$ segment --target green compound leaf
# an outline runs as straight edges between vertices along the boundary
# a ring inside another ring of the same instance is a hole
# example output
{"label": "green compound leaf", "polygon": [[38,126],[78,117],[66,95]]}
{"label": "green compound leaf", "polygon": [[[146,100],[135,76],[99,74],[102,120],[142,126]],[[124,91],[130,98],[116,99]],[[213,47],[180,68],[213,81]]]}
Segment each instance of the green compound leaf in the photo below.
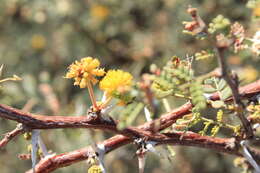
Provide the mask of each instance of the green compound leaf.
{"label": "green compound leaf", "polygon": [[128,104],[124,109],[121,114],[120,113],[119,120],[120,120],[118,125],[117,128],[120,129],[124,129],[124,128],[133,124],[137,117],[140,113],[142,110],[144,106],[144,104],[143,103],[139,103],[133,102],[135,103]]}
{"label": "green compound leaf", "polygon": [[206,108],[206,100],[203,94],[204,94],[203,88],[201,84],[197,79],[195,82],[194,80],[194,82],[190,84],[190,92],[192,103],[194,104],[195,108],[197,108],[199,110]]}
{"label": "green compound leaf", "polygon": [[190,67],[189,61],[185,60],[181,60],[177,57],[173,57],[163,68],[160,75],[156,77],[152,85],[152,89],[154,92],[156,97],[160,98],[164,98],[168,96],[177,95],[187,95],[187,91],[186,88],[180,87],[181,86],[186,84],[188,87],[187,83],[188,83],[194,78],[193,71]]}
{"label": "green compound leaf", "polygon": [[204,81],[204,82],[205,85],[203,89],[205,93],[211,94],[215,92],[218,92],[220,96],[221,101],[223,101],[230,97],[232,94],[232,92],[230,88],[227,84],[225,80],[224,79],[220,79],[215,77],[208,79]]}
{"label": "green compound leaf", "polygon": [[222,100],[226,100],[228,98],[232,95],[232,89],[231,91],[230,87],[226,87],[226,88],[222,90],[221,94],[221,98]]}

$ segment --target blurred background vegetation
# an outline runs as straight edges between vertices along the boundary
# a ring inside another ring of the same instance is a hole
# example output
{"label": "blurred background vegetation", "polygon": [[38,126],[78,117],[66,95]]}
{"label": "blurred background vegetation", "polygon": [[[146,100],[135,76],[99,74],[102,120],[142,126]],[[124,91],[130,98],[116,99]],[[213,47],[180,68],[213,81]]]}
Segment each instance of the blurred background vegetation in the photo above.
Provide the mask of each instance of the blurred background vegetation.
{"label": "blurred background vegetation", "polygon": [[[86,91],[73,86],[72,82],[63,78],[67,70],[67,66],[74,61],[83,57],[90,56],[98,58],[106,69],[111,68],[121,68],[132,73],[136,81],[140,80],[141,74],[148,72],[151,64],[163,65],[174,55],[185,57],[210,47],[207,41],[198,41],[192,37],[182,34],[183,27],[182,22],[190,20],[190,16],[185,12],[189,4],[198,8],[200,15],[205,21],[209,22],[220,13],[232,21],[238,21],[245,26],[247,35],[252,37],[259,27],[259,21],[255,18],[260,16],[260,5],[251,9],[246,7],[247,1],[243,0],[222,0],[218,1],[200,0],[105,0],[84,0],[80,1],[66,0],[0,0],[0,64],[4,64],[4,70],[3,77],[7,77],[13,74],[20,76],[23,80],[19,82],[6,82],[0,90],[0,102],[14,107],[41,114],[58,115],[83,115],[90,105]],[[206,150],[184,147],[174,147],[176,154],[170,163],[166,158],[160,158],[153,154],[149,154],[146,167],[146,172],[160,173],[165,172],[174,172],[188,173],[197,172],[236,172],[240,171],[232,165],[234,157],[219,154]],[[57,153],[70,151],[90,144],[90,139],[99,142],[113,135],[91,130],[60,129],[42,131],[43,138],[48,148]],[[27,146],[30,142],[19,137],[0,152],[0,164],[1,172],[6,173],[24,172],[31,167],[31,161],[19,160],[17,156],[22,153],[28,153]],[[137,160],[134,155],[135,151],[133,146],[127,146],[114,151],[106,156],[106,165],[109,172],[125,173],[138,171]],[[237,54],[228,55],[228,63],[241,75],[244,84],[255,80],[259,77],[259,59],[245,50]],[[210,58],[204,61],[195,62],[194,67],[197,74],[207,73],[217,67],[216,58]],[[86,172],[88,167],[85,161],[59,170],[56,173],[81,172]],[[0,134],[4,134],[15,127],[15,123],[0,118]],[[143,113],[139,113],[137,124],[144,121]],[[96,89],[97,98],[101,98],[101,93]],[[173,101],[171,107],[176,107]],[[117,114],[120,109],[112,113]]]}

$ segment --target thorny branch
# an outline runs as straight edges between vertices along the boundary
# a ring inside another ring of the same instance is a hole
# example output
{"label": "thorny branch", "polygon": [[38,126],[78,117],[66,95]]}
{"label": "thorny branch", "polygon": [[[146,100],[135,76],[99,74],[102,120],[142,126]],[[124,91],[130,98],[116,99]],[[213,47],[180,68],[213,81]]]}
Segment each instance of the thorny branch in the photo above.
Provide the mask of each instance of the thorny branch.
{"label": "thorny branch", "polygon": [[239,92],[239,84],[238,77],[235,75],[232,77],[228,67],[224,56],[224,52],[225,48],[221,47],[217,47],[216,50],[216,54],[218,59],[222,74],[222,76],[229,86],[231,88],[234,101],[236,108],[236,115],[238,116],[242,123],[245,130],[246,137],[249,138],[253,137],[253,131],[250,123],[246,118],[244,114],[244,111],[245,107],[240,97]]}
{"label": "thorny branch", "polygon": [[[212,149],[216,151],[221,152],[238,155],[242,155],[238,151],[238,149],[234,138],[217,138],[206,136],[202,136],[195,133],[189,132],[184,133],[180,132],[181,133],[163,134],[158,134],[158,136],[151,134],[151,139],[156,139],[161,141],[156,145],[169,144],[175,145],[194,146],[205,148]],[[77,162],[88,159],[89,154],[95,151],[90,147],[87,147],[67,153],[53,156],[42,159],[35,168],[35,172],[40,173],[46,173],[51,172],[61,167],[65,167]],[[106,153],[107,153],[131,142],[130,138],[121,135],[117,135],[101,143],[106,147]],[[32,173],[32,170],[31,170],[26,173]],[[182,140],[179,139],[182,135]]]}
{"label": "thorny branch", "polygon": [[[166,114],[162,115],[159,119],[149,122],[137,127],[129,127],[121,131],[116,129],[116,124],[114,121],[110,121],[94,118],[90,116],[50,116],[36,115],[22,112],[22,111],[0,104],[0,117],[16,121],[23,124],[30,129],[43,129],[66,128],[93,128],[112,131],[120,134],[106,140],[100,144],[104,145],[107,153],[117,148],[132,142],[133,138],[144,138],[148,140],[156,141],[160,144],[166,144],[194,146],[213,149],[217,151],[231,154],[240,155],[238,151],[238,147],[234,138],[216,138],[205,136],[201,136],[195,133],[189,132],[184,134],[180,133],[166,133],[162,134],[153,130],[155,121],[160,122],[158,130],[162,130],[172,125],[176,120],[189,113],[193,106],[191,103],[187,103],[182,106]],[[61,167],[64,167],[88,158],[88,153],[94,149],[88,147],[63,154],[50,156],[40,161],[35,169],[37,173],[44,172],[50,172]],[[239,92],[242,98],[251,98],[252,96],[260,93],[260,80],[240,88]],[[212,100],[219,100],[219,94],[214,94],[209,98]],[[227,100],[233,99],[231,98]]]}
{"label": "thorny branch", "polygon": [[[23,112],[20,110],[1,104],[0,105],[0,117],[7,119],[13,120],[17,122],[26,125],[30,129],[46,129],[69,128],[92,128],[105,130],[116,131],[115,122],[96,118],[92,116],[61,116],[39,115],[28,113]],[[160,130],[169,127],[173,123],[174,123],[176,119],[180,118],[184,115],[190,113],[192,106],[191,102],[186,104],[179,108],[161,116],[160,121]],[[260,93],[260,80],[242,87],[239,90],[241,98],[249,98]],[[219,96],[217,92],[210,97],[211,100],[218,100]],[[145,124],[146,128],[147,126],[154,122],[149,122]],[[231,97],[228,101],[232,99]]]}
{"label": "thorny branch", "polygon": [[25,131],[25,129],[24,125],[20,124],[18,124],[16,128],[10,132],[6,133],[4,137],[0,142],[0,148],[1,148],[8,144],[8,142],[9,142],[17,136],[21,134]]}

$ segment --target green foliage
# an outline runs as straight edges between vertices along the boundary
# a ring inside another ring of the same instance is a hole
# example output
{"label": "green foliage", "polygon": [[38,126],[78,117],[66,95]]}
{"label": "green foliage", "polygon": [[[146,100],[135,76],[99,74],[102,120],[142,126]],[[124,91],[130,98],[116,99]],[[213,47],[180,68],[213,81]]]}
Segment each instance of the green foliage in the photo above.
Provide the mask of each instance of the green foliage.
{"label": "green foliage", "polygon": [[183,118],[177,120],[175,124],[174,123],[172,127],[174,130],[181,131],[186,131],[198,124],[200,122],[202,122],[202,131],[201,129],[198,133],[202,135],[207,135],[209,132],[209,135],[214,136],[216,136],[219,132],[221,128],[223,128],[230,129],[236,136],[240,135],[240,126],[237,126],[229,124],[223,121],[224,111],[221,109],[217,111],[216,116],[216,120],[212,119],[209,119],[201,115],[201,114],[197,108],[196,107],[192,109],[192,114],[185,115]]}
{"label": "green foliage", "polygon": [[203,94],[204,92],[203,93],[203,88],[200,82],[201,81],[196,80],[190,84],[190,93],[192,102],[194,105],[194,107],[200,110],[206,108],[206,100]]}
{"label": "green foliage", "polygon": [[184,116],[180,119],[177,120],[175,124],[172,125],[172,127],[174,130],[181,131],[186,131],[190,128],[197,124],[198,123],[202,120],[201,118],[201,114],[198,112],[197,112],[195,108],[193,108],[193,112],[190,114]]}
{"label": "green foliage", "polygon": [[205,84],[203,89],[205,93],[210,94],[217,92],[219,93],[220,99],[221,100],[215,101],[211,101],[211,105],[215,108],[225,107],[225,105],[224,101],[232,95],[232,92],[230,88],[225,81],[226,80],[214,77],[209,79],[208,79],[204,81],[204,85]]}
{"label": "green foliage", "polygon": [[178,95],[184,95],[186,94],[186,90],[182,90],[179,86],[180,86],[188,82],[190,82],[193,77],[193,73],[192,69],[188,66],[188,62],[183,60],[181,60],[177,57],[173,57],[163,68],[160,75],[156,77],[153,83],[152,88],[158,98],[163,98],[168,96],[177,94]]}
{"label": "green foliage", "polygon": [[204,117],[201,118],[204,123],[204,127],[202,131],[198,132],[201,133],[199,134],[206,135],[210,126],[212,125],[212,127],[210,131],[210,135],[212,136],[216,136],[221,128],[223,128],[230,129],[236,136],[240,135],[240,126],[235,126],[227,123],[223,121],[224,111],[221,109],[220,108],[217,112],[216,116],[216,120],[210,119],[208,119]]}
{"label": "green foliage", "polygon": [[152,88],[155,93],[155,94],[158,98],[162,98],[172,95],[174,91],[174,85],[168,81],[160,77],[159,78],[155,78],[157,79],[153,82]]}
{"label": "green foliage", "polygon": [[143,109],[144,105],[143,103],[137,103],[135,102],[130,104],[126,106],[125,106],[124,110],[119,114],[121,115],[117,118],[120,120],[118,125],[118,129],[123,129],[128,126],[133,125],[133,123],[136,119],[139,114]]}
{"label": "green foliage", "polygon": [[169,96],[174,96],[187,98],[191,99],[193,104],[199,109],[202,109],[206,107],[206,100],[204,96],[203,95],[203,89],[201,84],[200,81],[195,79],[194,77],[194,73],[190,66],[190,62],[186,60],[181,60],[177,57],[173,57],[167,64],[163,69],[160,76],[156,77],[153,83],[152,88],[158,98],[163,98]]}
{"label": "green foliage", "polygon": [[[71,115],[83,115],[89,106],[85,91],[77,90],[62,78],[69,63],[79,58],[87,55],[101,58],[107,68],[120,66],[133,73],[136,81],[140,81],[138,77],[149,68],[148,64],[154,63],[161,66],[172,53],[179,55],[190,54],[204,49],[195,56],[197,60],[209,58],[206,62],[200,61],[194,65],[192,70],[187,65],[187,69],[176,68],[176,72],[167,72],[163,76],[156,76],[155,91],[157,96],[163,98],[171,95],[191,99],[190,86],[194,83],[200,83],[188,72],[193,70],[200,74],[209,71],[216,67],[215,59],[211,58],[211,52],[207,50],[212,48],[207,39],[199,41],[181,34],[182,26],[177,25],[187,18],[185,10],[189,3],[197,7],[202,19],[208,21],[213,17],[209,14],[217,14],[221,13],[232,21],[238,18],[240,23],[245,25],[250,38],[259,26],[250,21],[251,9],[245,9],[245,3],[238,3],[234,0],[216,1],[201,1],[197,0],[179,1],[171,0],[167,1],[147,0],[142,1],[138,0],[126,1],[117,0],[101,1],[83,1],[61,0],[48,1],[12,0],[3,0],[0,5],[0,38],[4,44],[0,44],[1,55],[0,62],[8,66],[8,73],[0,77],[10,76],[14,73],[25,79],[21,82],[6,82],[4,91],[1,95],[1,102],[21,108],[27,103],[33,103],[32,111],[47,114],[54,114],[47,104],[50,99],[45,99],[39,89],[42,84],[47,84],[54,91],[48,94],[58,97],[57,102],[60,106],[58,114]],[[90,131],[73,129],[73,130],[62,130],[58,134],[54,131],[49,131],[46,138],[47,144],[53,151],[60,153],[84,146],[90,137],[86,136]],[[24,172],[30,166],[13,158],[20,150],[26,141],[17,138],[16,146],[7,152],[3,150],[0,164],[2,172]],[[208,127],[202,126],[201,130],[205,128],[206,133],[211,133],[211,128],[218,124],[223,123],[222,128],[228,128],[224,118],[220,123],[217,116],[213,122],[205,121],[198,109],[193,114],[183,117],[183,121],[178,119],[178,123],[184,130],[205,123]],[[108,172],[131,172],[135,164],[129,164],[129,160],[120,158],[129,156],[129,148],[125,148],[120,152],[109,153],[115,159],[107,164]],[[123,115],[118,119],[125,123],[122,127],[133,124],[142,107],[140,103],[130,104],[121,109],[115,110],[115,115]],[[207,152],[191,158],[192,168],[201,167],[201,162],[198,160],[208,157],[212,158],[202,163],[206,164],[219,163],[217,158]],[[253,64],[252,68],[258,69],[259,65],[258,59],[253,57],[247,52],[236,55],[240,63]],[[171,172],[172,164],[166,166],[164,162],[150,162],[148,166],[151,171]],[[86,172],[86,166],[83,162],[56,172]],[[205,172],[221,172],[226,171],[231,172],[232,167],[222,162],[215,170],[204,165]],[[91,138],[99,141],[107,137],[107,133],[91,133]],[[4,121],[1,125],[2,134],[15,124]],[[213,107],[218,108],[223,107],[223,101],[215,101]],[[176,98],[171,104],[172,109],[181,103]],[[251,0],[247,2],[255,5],[250,7],[255,10],[258,0]],[[209,35],[197,34],[196,38],[207,38]],[[127,103],[132,102],[129,96],[117,96],[124,97]],[[97,101],[101,98],[101,93],[96,90]],[[241,126],[234,126],[234,131],[239,132]],[[259,115],[254,112],[249,112],[252,117]],[[205,116],[213,112],[206,111],[202,113]],[[225,31],[228,27],[213,32]],[[235,64],[238,71],[244,70]],[[117,169],[124,167],[128,165],[129,169]],[[234,56],[227,52],[227,57]],[[212,26],[213,31],[218,27]],[[159,112],[163,111],[159,105]],[[52,138],[58,141],[53,143]],[[205,44],[210,46],[205,48]],[[172,77],[173,73],[177,76]]]}

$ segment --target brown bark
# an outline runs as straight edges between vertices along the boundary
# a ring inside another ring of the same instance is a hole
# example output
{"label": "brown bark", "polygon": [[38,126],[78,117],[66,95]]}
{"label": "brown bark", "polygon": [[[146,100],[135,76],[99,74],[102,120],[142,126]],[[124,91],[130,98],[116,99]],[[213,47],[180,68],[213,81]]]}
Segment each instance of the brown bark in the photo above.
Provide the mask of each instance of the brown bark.
{"label": "brown bark", "polygon": [[[188,102],[182,106],[172,111],[161,116],[159,119],[149,122],[137,127],[129,127],[121,131],[117,130],[115,122],[89,116],[45,116],[26,113],[14,108],[0,104],[0,117],[16,121],[23,124],[30,129],[43,129],[66,128],[93,128],[112,131],[120,134],[101,142],[105,147],[107,153],[117,148],[132,142],[133,138],[131,137],[144,138],[147,140],[155,141],[159,144],[165,144],[180,145],[193,146],[212,149],[221,152],[239,155],[238,147],[234,138],[217,138],[205,136],[201,136],[195,133],[190,132],[184,133],[159,133],[158,131],[154,131],[153,127],[155,122],[160,122],[158,130],[162,130],[172,125],[178,119],[189,113],[192,108],[192,104]],[[35,169],[37,173],[44,172],[50,172],[59,168],[71,165],[72,164],[84,160],[88,158],[88,153],[94,152],[91,147],[87,147],[81,149],[66,153],[48,157],[40,161],[37,165]],[[240,95],[244,98],[249,98],[260,93],[260,80],[258,81],[240,88]],[[219,95],[215,94],[211,96],[212,101],[219,99]]]}

